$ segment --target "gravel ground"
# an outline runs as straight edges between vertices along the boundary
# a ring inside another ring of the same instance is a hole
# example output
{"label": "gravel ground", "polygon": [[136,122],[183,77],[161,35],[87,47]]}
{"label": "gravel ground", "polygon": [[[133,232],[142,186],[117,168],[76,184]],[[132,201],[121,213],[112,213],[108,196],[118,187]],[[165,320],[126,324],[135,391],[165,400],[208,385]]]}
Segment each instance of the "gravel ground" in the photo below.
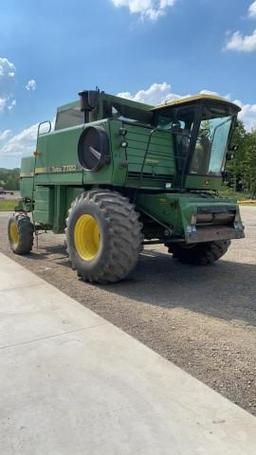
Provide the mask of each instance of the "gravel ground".
{"label": "gravel ground", "polygon": [[9,249],[6,232],[8,214],[0,213],[0,250],[47,281],[133,336],[237,404],[256,416],[256,207],[242,207],[242,214],[247,236],[245,240],[233,241],[232,246],[224,258],[214,265],[205,268],[182,265],[173,260],[164,247],[148,247],[141,256],[138,267],[129,280],[115,285],[103,286],[93,286],[80,281],[70,266],[63,247],[63,236],[57,236],[50,233],[41,235],[39,239],[39,248],[34,250],[33,254],[23,257],[13,255]]}

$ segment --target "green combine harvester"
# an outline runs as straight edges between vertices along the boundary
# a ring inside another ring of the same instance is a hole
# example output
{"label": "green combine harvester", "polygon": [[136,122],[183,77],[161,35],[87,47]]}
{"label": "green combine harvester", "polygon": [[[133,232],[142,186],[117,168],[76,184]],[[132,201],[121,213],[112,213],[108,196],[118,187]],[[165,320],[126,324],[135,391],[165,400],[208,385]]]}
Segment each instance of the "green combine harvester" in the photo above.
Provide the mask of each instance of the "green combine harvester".
{"label": "green combine harvester", "polygon": [[111,283],[124,279],[135,267],[144,244],[164,244],[174,257],[185,263],[200,265],[213,263],[225,254],[232,240],[245,237],[237,202],[219,196],[218,192],[223,180],[225,162],[231,154],[231,139],[240,107],[218,96],[200,95],[169,102],[156,107],[109,95],[98,90],[79,92],[80,100],[58,108],[55,127],[52,132],[50,121],[39,124],[36,150],[33,157],[22,158],[20,181],[21,200],[15,214],[9,219],[8,234],[11,247],[15,254],[27,254],[32,250],[34,237],[41,231],[51,230],[55,233],[65,233],[67,250],[72,266],[83,280],[98,283]]}

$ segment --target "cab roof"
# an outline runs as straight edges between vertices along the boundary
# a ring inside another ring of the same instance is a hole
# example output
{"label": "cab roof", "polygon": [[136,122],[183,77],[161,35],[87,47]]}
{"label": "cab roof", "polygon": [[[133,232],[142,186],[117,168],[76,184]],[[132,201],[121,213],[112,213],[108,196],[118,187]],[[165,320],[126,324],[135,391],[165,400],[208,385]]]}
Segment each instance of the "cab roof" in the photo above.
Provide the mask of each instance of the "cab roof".
{"label": "cab roof", "polygon": [[193,103],[199,103],[205,101],[214,101],[218,103],[222,103],[226,105],[229,105],[235,112],[239,112],[241,109],[239,106],[227,100],[226,99],[216,95],[204,94],[199,94],[192,96],[188,96],[176,99],[171,101],[167,101],[159,105],[152,109],[153,110],[161,110],[165,108],[186,105]]}

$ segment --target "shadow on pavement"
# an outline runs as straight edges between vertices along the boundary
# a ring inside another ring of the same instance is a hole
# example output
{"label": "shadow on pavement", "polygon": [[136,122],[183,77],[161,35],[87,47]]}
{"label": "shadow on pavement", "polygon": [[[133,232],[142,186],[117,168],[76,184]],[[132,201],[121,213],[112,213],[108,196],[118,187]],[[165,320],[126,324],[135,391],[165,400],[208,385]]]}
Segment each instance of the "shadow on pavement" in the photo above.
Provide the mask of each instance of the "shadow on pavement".
{"label": "shadow on pavement", "polygon": [[145,254],[141,254],[139,265],[129,280],[113,285],[104,286],[105,290],[112,293],[148,304],[167,308],[182,307],[194,312],[202,313],[219,318],[230,320],[240,319],[251,325],[256,325],[256,265],[239,263],[222,260],[211,266],[201,267],[186,265],[180,263],[173,259],[171,255],[157,252],[152,250],[147,250]]}

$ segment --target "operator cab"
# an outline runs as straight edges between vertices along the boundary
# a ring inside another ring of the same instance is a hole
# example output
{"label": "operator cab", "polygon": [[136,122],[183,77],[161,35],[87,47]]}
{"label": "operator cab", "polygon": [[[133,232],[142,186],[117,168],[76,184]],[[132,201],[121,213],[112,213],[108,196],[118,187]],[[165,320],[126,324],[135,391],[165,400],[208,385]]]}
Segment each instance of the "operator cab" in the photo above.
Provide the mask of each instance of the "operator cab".
{"label": "operator cab", "polygon": [[84,115],[80,108],[79,101],[71,103],[65,105],[58,108],[56,118],[55,127],[55,131],[80,125],[84,123]]}
{"label": "operator cab", "polygon": [[[195,177],[197,177],[196,184],[198,188],[205,187],[205,182],[208,182],[213,177],[221,178],[224,169],[228,147],[230,143],[232,132],[236,123],[237,115],[240,110],[238,106],[220,97],[209,95],[198,95],[193,97],[188,97],[170,102],[164,104],[153,109],[155,117],[154,122],[157,127],[169,131],[173,134],[174,140],[177,169],[179,175],[177,183],[181,186],[188,187],[192,180],[195,185]],[[205,179],[199,179],[200,176]]]}

